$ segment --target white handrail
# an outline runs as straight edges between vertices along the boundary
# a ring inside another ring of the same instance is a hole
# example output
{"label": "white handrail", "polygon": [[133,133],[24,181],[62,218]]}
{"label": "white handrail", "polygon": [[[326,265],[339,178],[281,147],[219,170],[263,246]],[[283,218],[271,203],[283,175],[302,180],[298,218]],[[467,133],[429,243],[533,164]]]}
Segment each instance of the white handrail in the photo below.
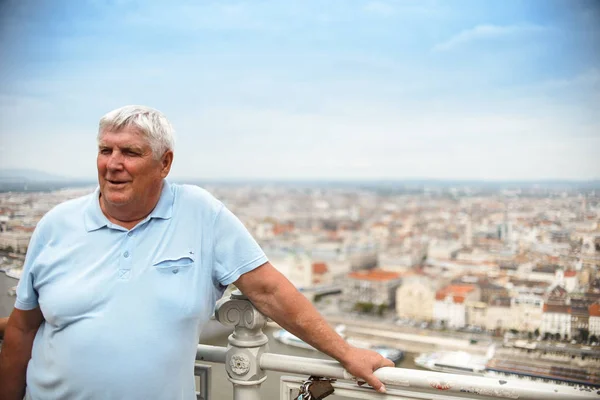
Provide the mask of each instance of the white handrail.
{"label": "white handrail", "polygon": [[[266,371],[275,371],[305,375],[307,377],[313,375],[344,380],[350,380],[354,378],[336,361],[281,355],[268,352],[268,338],[262,330],[268,321],[240,291],[234,291],[229,298],[224,298],[219,301],[215,309],[215,317],[221,324],[234,327],[233,333],[228,337],[229,347],[198,345],[196,360],[223,363],[229,379],[233,386],[234,400],[260,400],[260,385],[267,379]],[[365,399],[406,398],[409,392],[413,398],[441,399],[445,400],[466,398],[475,399],[510,399],[529,400],[548,399],[573,400],[593,397],[600,399],[595,389],[512,379],[501,379],[388,367],[377,370],[374,374],[391,390],[389,395],[379,394],[372,389],[360,388],[354,383],[338,382],[343,386],[343,390],[352,392],[355,387],[357,397]]]}
{"label": "white handrail", "polygon": [[[491,378],[417,370],[385,367],[378,370],[374,373],[386,386],[411,392],[426,393],[457,398],[495,399],[500,398],[526,400],[553,399],[560,400],[581,399],[593,397],[600,399],[596,392],[572,386],[551,384],[538,382]],[[272,353],[263,353],[259,359],[260,368],[267,371],[274,371],[304,375],[308,376],[312,375],[338,379],[350,380],[354,378],[336,361],[292,356]],[[211,362],[225,363],[227,348],[207,345],[198,345],[198,359]]]}

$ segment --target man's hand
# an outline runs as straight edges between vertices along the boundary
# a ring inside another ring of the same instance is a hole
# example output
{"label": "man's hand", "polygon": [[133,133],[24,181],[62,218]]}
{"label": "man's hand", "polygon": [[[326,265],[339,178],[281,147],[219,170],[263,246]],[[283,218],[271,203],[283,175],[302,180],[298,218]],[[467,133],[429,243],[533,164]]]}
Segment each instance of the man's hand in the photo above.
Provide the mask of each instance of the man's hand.
{"label": "man's hand", "polygon": [[383,357],[379,354],[373,351],[369,350],[352,347],[346,354],[342,362],[343,367],[351,374],[359,380],[359,386],[363,380],[380,393],[385,393],[385,385],[372,373],[376,370],[382,367],[395,367],[394,363],[390,360]]}

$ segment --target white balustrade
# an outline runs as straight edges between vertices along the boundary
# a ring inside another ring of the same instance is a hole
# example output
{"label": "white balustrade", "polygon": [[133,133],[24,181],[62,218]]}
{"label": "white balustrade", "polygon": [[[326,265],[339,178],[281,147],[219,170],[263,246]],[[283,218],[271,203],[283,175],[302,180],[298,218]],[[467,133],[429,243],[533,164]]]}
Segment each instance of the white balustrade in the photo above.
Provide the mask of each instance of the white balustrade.
{"label": "white balustrade", "polygon": [[[596,391],[585,388],[537,382],[528,380],[491,378],[387,367],[376,370],[375,375],[386,385],[387,393],[382,395],[371,388],[358,386],[354,379],[338,362],[334,361],[282,355],[268,352],[268,340],[262,330],[266,323],[266,319],[241,292],[235,291],[229,299],[222,299],[217,305],[215,316],[221,323],[234,327],[234,331],[229,337],[228,348],[208,345],[198,345],[196,360],[225,364],[225,369],[232,384],[234,400],[260,400],[260,385],[266,378],[266,371],[274,371],[304,375],[307,379],[310,375],[338,379],[334,382],[335,394],[351,398],[381,400],[386,399],[432,399],[436,400],[469,399],[495,400],[502,399],[536,400],[541,399],[571,400],[596,398],[600,400],[600,396]],[[298,377],[282,376],[281,381],[280,399],[293,399],[304,379]],[[211,400],[208,387],[200,391],[205,400]]]}

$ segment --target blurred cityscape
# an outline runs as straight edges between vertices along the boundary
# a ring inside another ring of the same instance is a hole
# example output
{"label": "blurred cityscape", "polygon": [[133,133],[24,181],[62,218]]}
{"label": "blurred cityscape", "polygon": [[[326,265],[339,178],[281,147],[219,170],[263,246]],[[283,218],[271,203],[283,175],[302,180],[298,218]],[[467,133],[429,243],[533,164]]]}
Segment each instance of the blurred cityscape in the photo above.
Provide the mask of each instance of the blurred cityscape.
{"label": "blurred cityscape", "polygon": [[[568,381],[600,385],[600,273],[600,191],[593,185],[544,184],[513,185],[430,183],[346,183],[333,184],[317,183],[203,183],[204,187],[225,203],[244,223],[266,252],[272,264],[284,274],[315,304],[331,323],[343,327],[349,337],[424,353],[417,360],[418,366],[429,367],[426,352],[441,348],[485,355],[483,366],[498,373],[536,367],[546,378],[563,378]],[[30,237],[38,221],[49,209],[63,201],[89,193],[94,189],[88,186],[56,190],[8,192],[0,193],[0,234],[1,270],[11,276],[19,278]],[[450,367],[473,369],[474,359]]]}

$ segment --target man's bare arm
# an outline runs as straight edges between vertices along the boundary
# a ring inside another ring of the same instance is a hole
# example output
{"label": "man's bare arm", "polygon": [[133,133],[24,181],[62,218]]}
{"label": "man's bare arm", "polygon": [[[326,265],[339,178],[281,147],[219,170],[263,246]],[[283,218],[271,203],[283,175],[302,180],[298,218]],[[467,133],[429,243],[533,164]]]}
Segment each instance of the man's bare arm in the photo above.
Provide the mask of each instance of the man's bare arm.
{"label": "man's bare arm", "polygon": [[378,391],[385,391],[384,385],[372,373],[377,369],[385,366],[394,367],[393,362],[370,350],[360,349],[351,346],[335,332],[307,299],[278,271],[269,262],[243,275],[234,283],[253,303],[261,312],[271,318],[285,329],[297,336],[321,351],[339,361],[350,374],[365,381]]}
{"label": "man's bare arm", "polygon": [[2,348],[0,355],[0,399],[7,400],[22,400],[25,394],[27,365],[31,357],[33,343],[36,333],[44,319],[39,307],[35,309],[27,311],[16,309],[13,310],[6,326]]}
{"label": "man's bare arm", "polygon": [[3,338],[7,323],[9,318],[7,317],[3,317],[5,318],[0,318],[0,339],[2,339]]}

